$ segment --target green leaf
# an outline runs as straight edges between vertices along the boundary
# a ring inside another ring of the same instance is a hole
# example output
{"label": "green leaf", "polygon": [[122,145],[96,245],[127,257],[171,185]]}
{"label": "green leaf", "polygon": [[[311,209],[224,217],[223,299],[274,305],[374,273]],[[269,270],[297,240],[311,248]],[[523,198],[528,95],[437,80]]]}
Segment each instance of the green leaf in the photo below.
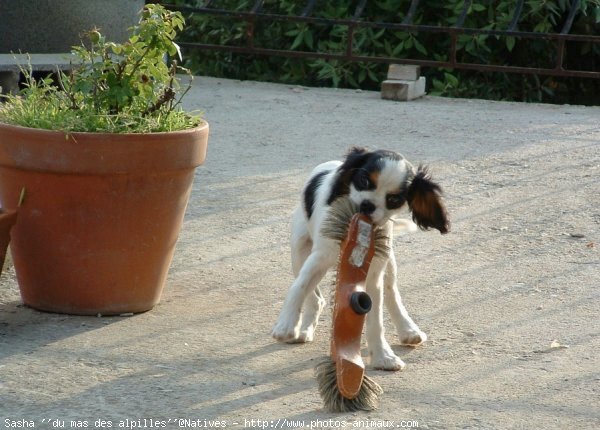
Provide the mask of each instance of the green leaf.
{"label": "green leaf", "polygon": [[386,38],[384,41],[384,47],[385,53],[389,56],[393,55],[392,54],[392,49],[390,44],[388,40]]}
{"label": "green leaf", "polygon": [[459,83],[458,79],[453,75],[449,73],[445,72],[447,73],[444,73],[445,80],[453,87],[457,87]]}
{"label": "green leaf", "polygon": [[362,82],[366,79],[367,75],[367,69],[363,69],[365,68],[361,69],[358,75],[358,82]]}
{"label": "green leaf", "polygon": [[347,80],[350,85],[355,88],[359,88],[360,87],[358,83],[351,74],[348,74],[346,77]]}
{"label": "green leaf", "polygon": [[421,53],[425,55],[427,55],[427,51],[425,47],[416,39],[414,39],[415,48]]}
{"label": "green leaf", "polygon": [[379,80],[375,73],[369,68],[368,71],[368,75],[370,79],[374,82],[379,82]]}
{"label": "green leaf", "polygon": [[392,56],[396,56],[404,50],[404,42],[400,42],[394,49],[392,53]]}
{"label": "green leaf", "polygon": [[386,29],[384,28],[383,28],[373,36],[373,39],[378,39],[385,33]]}
{"label": "green leaf", "polygon": [[298,34],[295,38],[295,39],[290,48],[292,50],[296,49],[302,42],[303,40],[303,33],[298,33]]}
{"label": "green leaf", "polygon": [[311,49],[313,49],[313,36],[311,31],[309,30],[308,30],[304,32],[304,35],[303,39],[305,44]]}
{"label": "green leaf", "polygon": [[445,84],[441,81],[437,79],[433,79],[432,84],[433,84],[433,88],[441,93],[441,92],[445,90]]}
{"label": "green leaf", "polygon": [[509,52],[513,52],[512,51],[515,45],[516,40],[515,37],[510,36],[506,38],[506,46]]}

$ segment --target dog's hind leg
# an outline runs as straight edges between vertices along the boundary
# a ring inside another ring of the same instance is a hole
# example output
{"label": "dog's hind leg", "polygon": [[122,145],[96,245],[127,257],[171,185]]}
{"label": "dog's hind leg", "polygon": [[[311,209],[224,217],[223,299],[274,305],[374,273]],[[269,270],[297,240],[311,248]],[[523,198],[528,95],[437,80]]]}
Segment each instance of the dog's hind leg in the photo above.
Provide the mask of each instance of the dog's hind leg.
{"label": "dog's hind leg", "polygon": [[402,302],[397,286],[397,264],[392,250],[385,273],[384,282],[385,293],[384,294],[386,307],[395,326],[401,344],[415,346],[425,342],[427,338],[426,334],[420,330],[416,323],[412,320]]}
{"label": "dog's hind leg", "polygon": [[[292,224],[291,246],[292,262],[292,268],[294,276],[298,278],[301,269],[311,252],[312,246],[312,241],[308,232],[302,209],[298,208],[293,215]],[[317,286],[312,294],[308,294],[303,304],[302,311],[302,320],[299,335],[289,340],[290,343],[296,343],[311,342],[314,337],[314,332],[318,323],[319,317],[326,304],[326,301]]]}
{"label": "dog's hind leg", "polygon": [[295,278],[297,278],[301,269],[312,250],[312,242],[303,210],[301,206],[298,206],[293,213],[291,221],[291,234],[290,238],[292,270]]}
{"label": "dog's hind leg", "polygon": [[[271,333],[273,337],[279,341],[286,342],[296,342],[300,341],[300,335],[302,326],[301,315],[305,301],[310,298],[308,303],[309,307],[320,299],[315,291],[318,284],[326,273],[328,269],[334,265],[336,261],[336,257],[335,253],[313,251],[308,257],[299,272],[298,276],[290,288],[284,301],[278,320],[273,328]],[[315,313],[311,314],[316,308],[306,310],[307,321],[310,322],[319,316]]]}

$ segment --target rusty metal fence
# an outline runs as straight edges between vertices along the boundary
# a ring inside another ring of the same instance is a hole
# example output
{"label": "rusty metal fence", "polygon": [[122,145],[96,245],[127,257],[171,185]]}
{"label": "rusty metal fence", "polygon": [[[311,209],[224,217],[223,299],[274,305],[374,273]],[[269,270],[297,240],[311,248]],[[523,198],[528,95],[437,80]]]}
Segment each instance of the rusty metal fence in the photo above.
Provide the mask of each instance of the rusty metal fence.
{"label": "rusty metal fence", "polygon": [[[427,7],[418,0],[412,0],[402,22],[374,22],[361,19],[367,0],[359,0],[353,16],[342,19],[331,19],[312,16],[317,0],[307,0],[300,15],[287,15],[272,13],[263,10],[265,0],[257,0],[251,8],[243,11],[219,8],[218,1],[206,0],[202,7],[195,7],[176,5],[165,5],[171,9],[185,13],[200,14],[217,17],[224,17],[246,23],[245,43],[241,45],[224,45],[196,42],[182,42],[180,45],[200,49],[230,52],[242,54],[303,58],[335,59],[351,62],[367,62],[408,64],[429,67],[462,69],[486,72],[497,72],[600,79],[600,70],[595,66],[590,70],[576,70],[565,67],[565,45],[570,42],[589,43],[600,47],[600,35],[571,34],[574,20],[580,8],[580,0],[571,0],[569,12],[560,32],[556,33],[544,33],[518,30],[525,0],[516,0],[514,10],[508,27],[501,30],[495,29],[467,28],[464,24],[472,5],[472,0],[465,0],[462,9],[454,26],[438,26],[414,24],[415,16],[420,7]],[[457,56],[457,42],[460,35],[483,35],[499,37],[512,37],[518,40],[544,40],[550,42],[555,52],[548,55],[554,58],[554,67],[533,67],[505,64],[487,64],[458,61]],[[361,28],[382,29],[415,33],[433,33],[446,35],[450,40],[447,58],[442,60],[380,56],[366,56],[355,53],[354,44],[354,33]],[[308,25],[343,26],[347,29],[346,46],[344,52],[333,53],[313,51],[301,51],[289,49],[275,49],[254,45],[255,26],[260,21],[273,21],[303,23]]]}

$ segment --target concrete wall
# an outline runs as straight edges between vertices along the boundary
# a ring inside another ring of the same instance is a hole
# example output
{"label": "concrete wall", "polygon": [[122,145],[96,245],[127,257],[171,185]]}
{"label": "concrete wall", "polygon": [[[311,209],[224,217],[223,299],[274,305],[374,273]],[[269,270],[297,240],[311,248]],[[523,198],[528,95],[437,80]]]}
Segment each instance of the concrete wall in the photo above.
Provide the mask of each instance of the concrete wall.
{"label": "concrete wall", "polygon": [[126,37],[128,28],[139,20],[137,14],[144,5],[144,0],[0,0],[0,53],[18,52],[43,53],[70,52],[71,46],[79,44],[81,34],[95,26],[112,41],[123,41]]}

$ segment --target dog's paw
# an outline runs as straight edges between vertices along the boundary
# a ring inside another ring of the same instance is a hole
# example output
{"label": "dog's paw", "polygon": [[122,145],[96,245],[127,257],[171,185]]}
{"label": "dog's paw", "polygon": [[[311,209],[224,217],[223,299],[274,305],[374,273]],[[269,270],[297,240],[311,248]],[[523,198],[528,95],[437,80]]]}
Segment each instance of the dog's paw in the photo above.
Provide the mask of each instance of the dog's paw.
{"label": "dog's paw", "polygon": [[427,335],[419,329],[412,329],[397,333],[398,334],[401,345],[413,346],[417,346],[423,344],[427,339]]}
{"label": "dog's paw", "polygon": [[294,319],[280,318],[271,331],[271,334],[273,338],[281,342],[294,343],[298,342],[300,338],[300,320],[298,317],[294,322]]}
{"label": "dog's paw", "polygon": [[403,370],[407,365],[397,356],[391,351],[382,351],[378,353],[371,352],[370,355],[371,359],[370,363],[373,368],[378,370],[395,371]]}
{"label": "dog's paw", "polygon": [[286,340],[287,343],[303,343],[312,342],[314,338],[314,329],[315,328],[311,327],[309,328],[304,330],[300,330],[300,331],[297,336],[289,340]]}

